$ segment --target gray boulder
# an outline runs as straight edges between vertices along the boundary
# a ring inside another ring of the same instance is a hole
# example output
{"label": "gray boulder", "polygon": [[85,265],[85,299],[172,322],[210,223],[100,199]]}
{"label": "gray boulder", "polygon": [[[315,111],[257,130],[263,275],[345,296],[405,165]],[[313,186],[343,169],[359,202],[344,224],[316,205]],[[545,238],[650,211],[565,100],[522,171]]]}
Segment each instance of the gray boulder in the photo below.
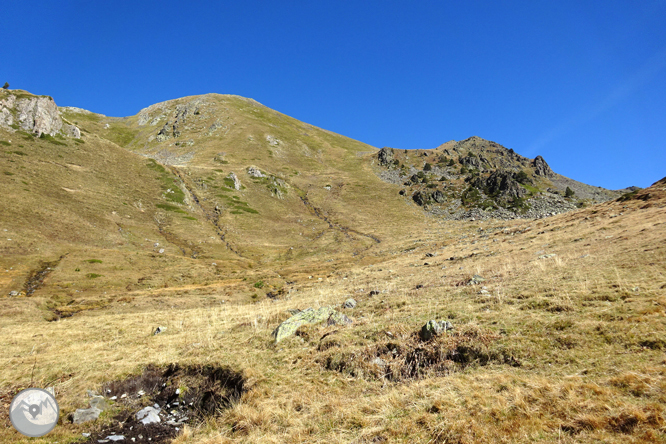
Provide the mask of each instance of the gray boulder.
{"label": "gray boulder", "polygon": [[81,133],[79,128],[73,125],[65,124],[63,127],[63,132],[64,132],[66,136],[73,138],[80,139],[81,137]]}
{"label": "gray boulder", "polygon": [[343,308],[352,309],[356,307],[357,303],[354,298],[348,298],[343,304]]}
{"label": "gray boulder", "polygon": [[102,411],[103,410],[93,407],[86,409],[78,409],[74,412],[73,417],[73,424],[81,424],[92,421],[96,420],[99,416]]}
{"label": "gray boulder", "polygon": [[352,322],[348,317],[338,312],[331,307],[322,307],[318,309],[309,308],[294,315],[282,323],[273,331],[272,335],[277,343],[286,338],[294,334],[301,325],[314,324],[326,321],[328,325],[341,325],[348,324]]}
{"label": "gray boulder", "polygon": [[453,328],[451,323],[448,321],[444,321],[430,320],[423,326],[419,334],[420,338],[425,341],[429,340],[435,336],[440,335]]}
{"label": "gray boulder", "polygon": [[150,406],[148,406],[136,413],[136,419],[143,423],[145,425],[153,423],[157,423],[161,422],[159,415],[160,409]]}
{"label": "gray boulder", "polygon": [[156,335],[165,332],[167,329],[167,327],[161,326],[159,326],[154,330],[153,335]]}
{"label": "gray boulder", "polygon": [[97,395],[93,395],[89,401],[91,408],[96,408],[102,411],[104,411],[108,406],[106,399],[102,396]]}

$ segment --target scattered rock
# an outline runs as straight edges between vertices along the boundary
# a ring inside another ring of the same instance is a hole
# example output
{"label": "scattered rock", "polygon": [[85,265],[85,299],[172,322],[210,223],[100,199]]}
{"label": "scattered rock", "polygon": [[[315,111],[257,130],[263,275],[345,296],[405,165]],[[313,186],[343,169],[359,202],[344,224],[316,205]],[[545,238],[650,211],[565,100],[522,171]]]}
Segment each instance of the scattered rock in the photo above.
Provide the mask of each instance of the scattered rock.
{"label": "scattered rock", "polygon": [[160,409],[150,406],[144,408],[136,413],[136,419],[140,421],[144,425],[161,422],[159,415]]}
{"label": "scattered rock", "polygon": [[87,409],[78,409],[74,412],[73,417],[73,424],[82,424],[87,422],[96,420],[99,416],[102,410],[92,407]]}
{"label": "scattered rock", "polygon": [[451,323],[448,321],[444,321],[430,320],[423,326],[419,334],[422,340],[426,341],[431,339],[433,337],[441,334],[453,328]]}
{"label": "scattered rock", "polygon": [[553,253],[551,254],[547,254],[538,256],[538,259],[546,259],[551,258],[556,256],[557,255]]}
{"label": "scattered rock", "polygon": [[352,320],[350,319],[345,315],[337,311],[332,313],[331,314],[326,322],[326,325],[348,325],[352,323]]}
{"label": "scattered rock", "polygon": [[9,294],[9,296],[18,296],[19,294],[19,292],[17,291],[10,291]]}
{"label": "scattered rock", "polygon": [[251,166],[247,168],[247,173],[252,177],[259,178],[266,177],[259,169],[253,166]]}
{"label": "scattered rock", "polygon": [[356,307],[357,303],[355,299],[351,298],[348,298],[343,304],[343,308],[352,309]]}
{"label": "scattered rock", "polygon": [[429,257],[433,257],[437,254],[430,253],[426,253],[426,255],[424,256]]}
{"label": "scattered rock", "polygon": [[369,296],[374,296],[379,294],[379,291],[373,290],[369,292]]}
{"label": "scattered rock", "polygon": [[477,285],[482,282],[485,282],[486,280],[486,279],[479,275],[474,275],[470,280],[468,283],[468,285]]}
{"label": "scattered rock", "polygon": [[105,438],[112,442],[119,441],[125,440],[125,437],[122,435],[110,435]]}
{"label": "scattered rock", "polygon": [[159,326],[154,330],[153,335],[156,335],[165,332],[167,329],[167,327],[161,326]]}

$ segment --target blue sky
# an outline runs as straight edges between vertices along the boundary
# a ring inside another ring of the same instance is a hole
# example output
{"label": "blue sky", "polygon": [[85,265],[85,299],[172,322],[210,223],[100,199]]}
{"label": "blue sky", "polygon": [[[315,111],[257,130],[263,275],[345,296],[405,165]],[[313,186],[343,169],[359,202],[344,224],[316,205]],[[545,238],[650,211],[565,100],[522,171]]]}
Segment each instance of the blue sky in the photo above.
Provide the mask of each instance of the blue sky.
{"label": "blue sky", "polygon": [[433,148],[451,139],[460,140],[475,135],[497,142],[528,157],[542,155],[556,172],[590,184],[615,189],[632,185],[647,186],[666,175],[666,1],[504,1],[500,2],[404,1],[159,1],[25,1],[3,1],[0,31],[0,83],[9,82],[11,87],[53,96],[58,105],[76,106],[113,116],[133,115],[150,104],[183,96],[213,92],[243,95],[305,122],[352,137],[377,147]]}

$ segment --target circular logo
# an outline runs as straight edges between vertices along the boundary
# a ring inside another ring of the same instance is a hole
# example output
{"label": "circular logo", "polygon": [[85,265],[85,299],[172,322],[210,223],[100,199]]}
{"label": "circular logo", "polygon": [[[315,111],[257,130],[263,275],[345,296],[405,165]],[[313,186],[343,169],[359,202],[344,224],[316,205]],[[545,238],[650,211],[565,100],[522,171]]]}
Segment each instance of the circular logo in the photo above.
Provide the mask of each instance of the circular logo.
{"label": "circular logo", "polygon": [[59,417],[59,407],[53,395],[45,390],[37,388],[30,388],[21,391],[14,397],[10,405],[10,410],[9,414],[11,422],[15,429],[22,434],[29,437],[40,437],[50,432],[57,424]]}

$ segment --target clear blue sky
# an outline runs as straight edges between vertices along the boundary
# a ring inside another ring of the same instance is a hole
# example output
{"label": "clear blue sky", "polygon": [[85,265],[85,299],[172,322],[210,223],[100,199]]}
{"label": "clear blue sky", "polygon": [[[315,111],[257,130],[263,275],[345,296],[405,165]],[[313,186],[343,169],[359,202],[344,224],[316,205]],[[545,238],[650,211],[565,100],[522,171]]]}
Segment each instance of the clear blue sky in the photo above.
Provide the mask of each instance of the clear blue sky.
{"label": "clear blue sky", "polygon": [[556,172],[587,183],[614,189],[635,185],[646,187],[666,174],[666,1],[411,1],[157,1],[7,1],[0,8],[0,83],[9,82],[11,87],[53,96],[59,105],[77,106],[112,116],[134,115],[143,107],[168,99],[211,92],[243,95],[301,120],[380,147],[433,148],[451,139],[460,140],[474,135],[493,140],[528,157],[544,156]]}

